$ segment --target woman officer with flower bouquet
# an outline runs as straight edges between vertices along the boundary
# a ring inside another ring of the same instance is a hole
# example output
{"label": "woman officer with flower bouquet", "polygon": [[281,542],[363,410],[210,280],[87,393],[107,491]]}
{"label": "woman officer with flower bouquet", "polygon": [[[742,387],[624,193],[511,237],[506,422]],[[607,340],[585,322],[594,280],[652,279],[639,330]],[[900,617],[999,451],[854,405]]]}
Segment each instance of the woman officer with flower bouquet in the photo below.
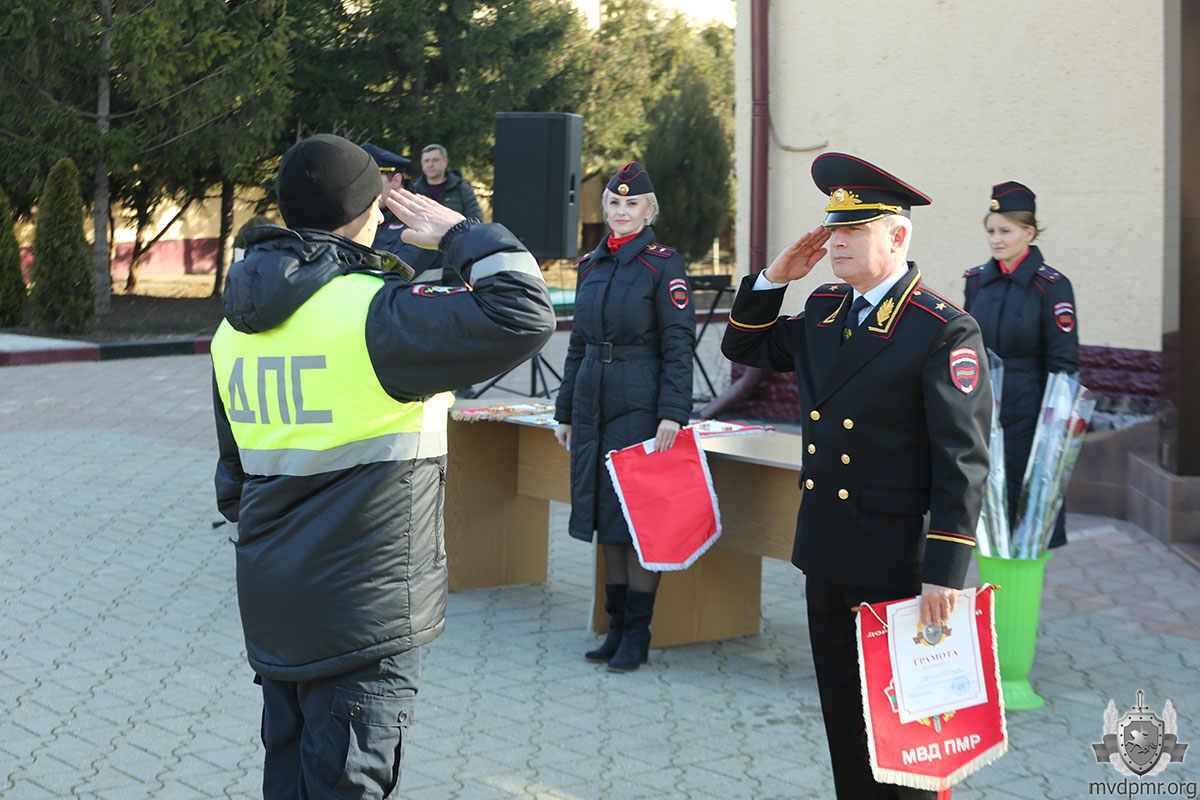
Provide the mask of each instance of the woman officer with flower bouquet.
{"label": "woman officer with flower bouquet", "polygon": [[[987,348],[1003,360],[1004,376],[1000,418],[1004,431],[1009,524],[1016,525],[1021,486],[1035,433],[1048,375],[1055,372],[1078,373],[1079,364],[1078,326],[1072,287],[1065,275],[1047,265],[1039,248],[1032,243],[1041,231],[1037,224],[1035,195],[1028,187],[1013,181],[994,186],[984,225],[992,255],[988,262],[965,271],[965,310],[977,319]],[[1061,510],[1049,546],[1053,548],[1066,543],[1065,515]]]}

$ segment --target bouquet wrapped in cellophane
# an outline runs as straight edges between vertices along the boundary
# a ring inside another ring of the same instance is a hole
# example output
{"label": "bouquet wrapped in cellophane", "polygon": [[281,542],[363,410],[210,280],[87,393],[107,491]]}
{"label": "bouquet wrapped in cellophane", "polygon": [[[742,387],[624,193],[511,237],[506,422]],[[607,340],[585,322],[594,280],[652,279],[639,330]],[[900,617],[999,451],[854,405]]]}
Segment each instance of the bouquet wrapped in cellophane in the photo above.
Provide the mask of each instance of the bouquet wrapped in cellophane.
{"label": "bouquet wrapped in cellophane", "polygon": [[977,534],[977,546],[981,555],[1008,558],[1010,535],[1007,510],[1007,489],[1005,463],[1004,432],[1000,420],[1000,413],[1004,374],[1003,359],[988,349],[989,369],[993,394],[993,400],[989,446],[991,466],[985,487]]}
{"label": "bouquet wrapped in cellophane", "polygon": [[1059,372],[1048,375],[1039,417],[1029,458],[1025,468],[1017,509],[1017,521],[1012,525],[1008,519],[1004,461],[1005,457],[1003,433],[998,420],[998,401],[994,406],[992,435],[990,445],[992,467],[986,487],[979,540],[980,555],[1004,558],[1037,559],[1046,550],[1063,504],[1066,489],[1097,401],[1092,392],[1080,384],[1077,376]]}

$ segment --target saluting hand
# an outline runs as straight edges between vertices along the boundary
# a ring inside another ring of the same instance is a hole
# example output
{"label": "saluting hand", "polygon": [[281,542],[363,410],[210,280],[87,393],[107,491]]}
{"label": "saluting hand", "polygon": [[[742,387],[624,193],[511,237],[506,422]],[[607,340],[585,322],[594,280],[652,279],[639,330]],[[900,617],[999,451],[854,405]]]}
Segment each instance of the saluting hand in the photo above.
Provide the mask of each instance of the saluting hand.
{"label": "saluting hand", "polygon": [[831,231],[821,226],[803,235],[782,251],[765,271],[766,278],[774,283],[783,283],[804,278],[829,251],[823,246],[830,239]]}
{"label": "saluting hand", "polygon": [[439,203],[431,198],[400,188],[391,190],[385,200],[387,205],[406,227],[401,233],[401,237],[404,242],[428,249],[437,249],[445,233],[456,224],[465,219],[463,215]]}
{"label": "saluting hand", "polygon": [[956,606],[960,591],[947,587],[927,583],[923,583],[922,587],[920,620],[922,625],[937,624],[948,620],[951,613]]}

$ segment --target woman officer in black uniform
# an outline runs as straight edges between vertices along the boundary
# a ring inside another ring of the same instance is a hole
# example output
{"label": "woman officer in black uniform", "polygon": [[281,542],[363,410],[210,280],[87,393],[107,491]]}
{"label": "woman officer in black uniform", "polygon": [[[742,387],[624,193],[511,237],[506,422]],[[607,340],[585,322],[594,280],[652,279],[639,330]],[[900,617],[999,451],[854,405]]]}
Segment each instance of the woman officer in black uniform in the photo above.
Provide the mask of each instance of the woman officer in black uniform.
{"label": "woman officer in black uniform", "polygon": [[642,568],[604,461],[604,454],[653,438],[659,450],[672,447],[680,428],[690,420],[695,319],[682,256],[672,248],[656,243],[651,224],[660,211],[649,176],[639,163],[630,161],[608,183],[602,199],[605,218],[612,231],[596,249],[579,260],[572,332],[556,409],[556,439],[571,452],[571,495],[570,536],[589,542],[596,533],[607,565],[606,608],[611,614],[608,636],[600,647],[585,654],[589,661],[607,662],[610,672],[632,671],[647,660],[651,620],[660,574]]}
{"label": "woman officer in black uniform", "polygon": [[[993,186],[990,209],[984,221],[992,257],[987,263],[965,271],[965,310],[977,319],[987,348],[1003,359],[1004,375],[1000,421],[1005,433],[1005,460],[1010,524],[1015,524],[1020,489],[1042,403],[1043,392],[1049,372],[1078,373],[1079,364],[1078,325],[1071,284],[1063,274],[1045,264],[1040,248],[1032,244],[1038,234],[1035,194],[1021,183],[1007,182]],[[1049,547],[1066,544],[1065,514],[1061,511]]]}

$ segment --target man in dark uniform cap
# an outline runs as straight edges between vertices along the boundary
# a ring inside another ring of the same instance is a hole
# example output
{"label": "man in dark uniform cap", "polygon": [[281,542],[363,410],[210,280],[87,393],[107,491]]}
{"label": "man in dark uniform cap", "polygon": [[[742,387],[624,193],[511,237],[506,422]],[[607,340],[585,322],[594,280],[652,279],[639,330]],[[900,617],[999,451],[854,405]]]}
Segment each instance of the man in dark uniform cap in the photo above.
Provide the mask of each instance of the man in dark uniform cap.
{"label": "man in dark uniform cap", "polygon": [[[411,164],[411,160],[376,145],[368,143],[360,145],[374,160],[380,171],[382,192],[381,197],[386,198],[392,189],[406,188],[405,170]],[[379,227],[372,247],[399,255],[402,248],[413,248],[402,241],[400,234],[405,227],[384,203],[381,199],[380,204],[385,220]]]}
{"label": "man in dark uniform cap", "polygon": [[[917,265],[905,261],[912,230],[909,207],[930,204],[928,196],[875,166],[853,156],[827,152],[813,161],[812,176],[828,200],[824,223],[786,248],[764,272],[744,278],[730,315],[722,350],[732,361],[780,372],[795,371],[803,413],[804,463],[793,563],[805,572],[810,637],[838,799],[934,797],[933,793],[874,782],[867,757],[853,606],[921,595],[922,624],[946,620],[964,583],[989,466],[988,441],[992,398],[981,336],[975,320],[923,285]],[[803,314],[777,318],[787,284],[808,274],[828,251],[839,282],[824,284],[809,296]]]}
{"label": "man in dark uniform cap", "polygon": [[[403,241],[401,235],[406,226],[380,200],[384,221],[379,225],[372,247],[392,253],[411,266],[415,273],[414,282],[431,283],[440,283],[442,278],[441,255],[438,251],[419,248]],[[368,143],[361,146],[374,160],[380,171],[382,190],[381,198],[386,198],[392,189],[408,188],[404,170],[411,164],[411,160],[383,148]],[[432,271],[436,268],[436,276]]]}

